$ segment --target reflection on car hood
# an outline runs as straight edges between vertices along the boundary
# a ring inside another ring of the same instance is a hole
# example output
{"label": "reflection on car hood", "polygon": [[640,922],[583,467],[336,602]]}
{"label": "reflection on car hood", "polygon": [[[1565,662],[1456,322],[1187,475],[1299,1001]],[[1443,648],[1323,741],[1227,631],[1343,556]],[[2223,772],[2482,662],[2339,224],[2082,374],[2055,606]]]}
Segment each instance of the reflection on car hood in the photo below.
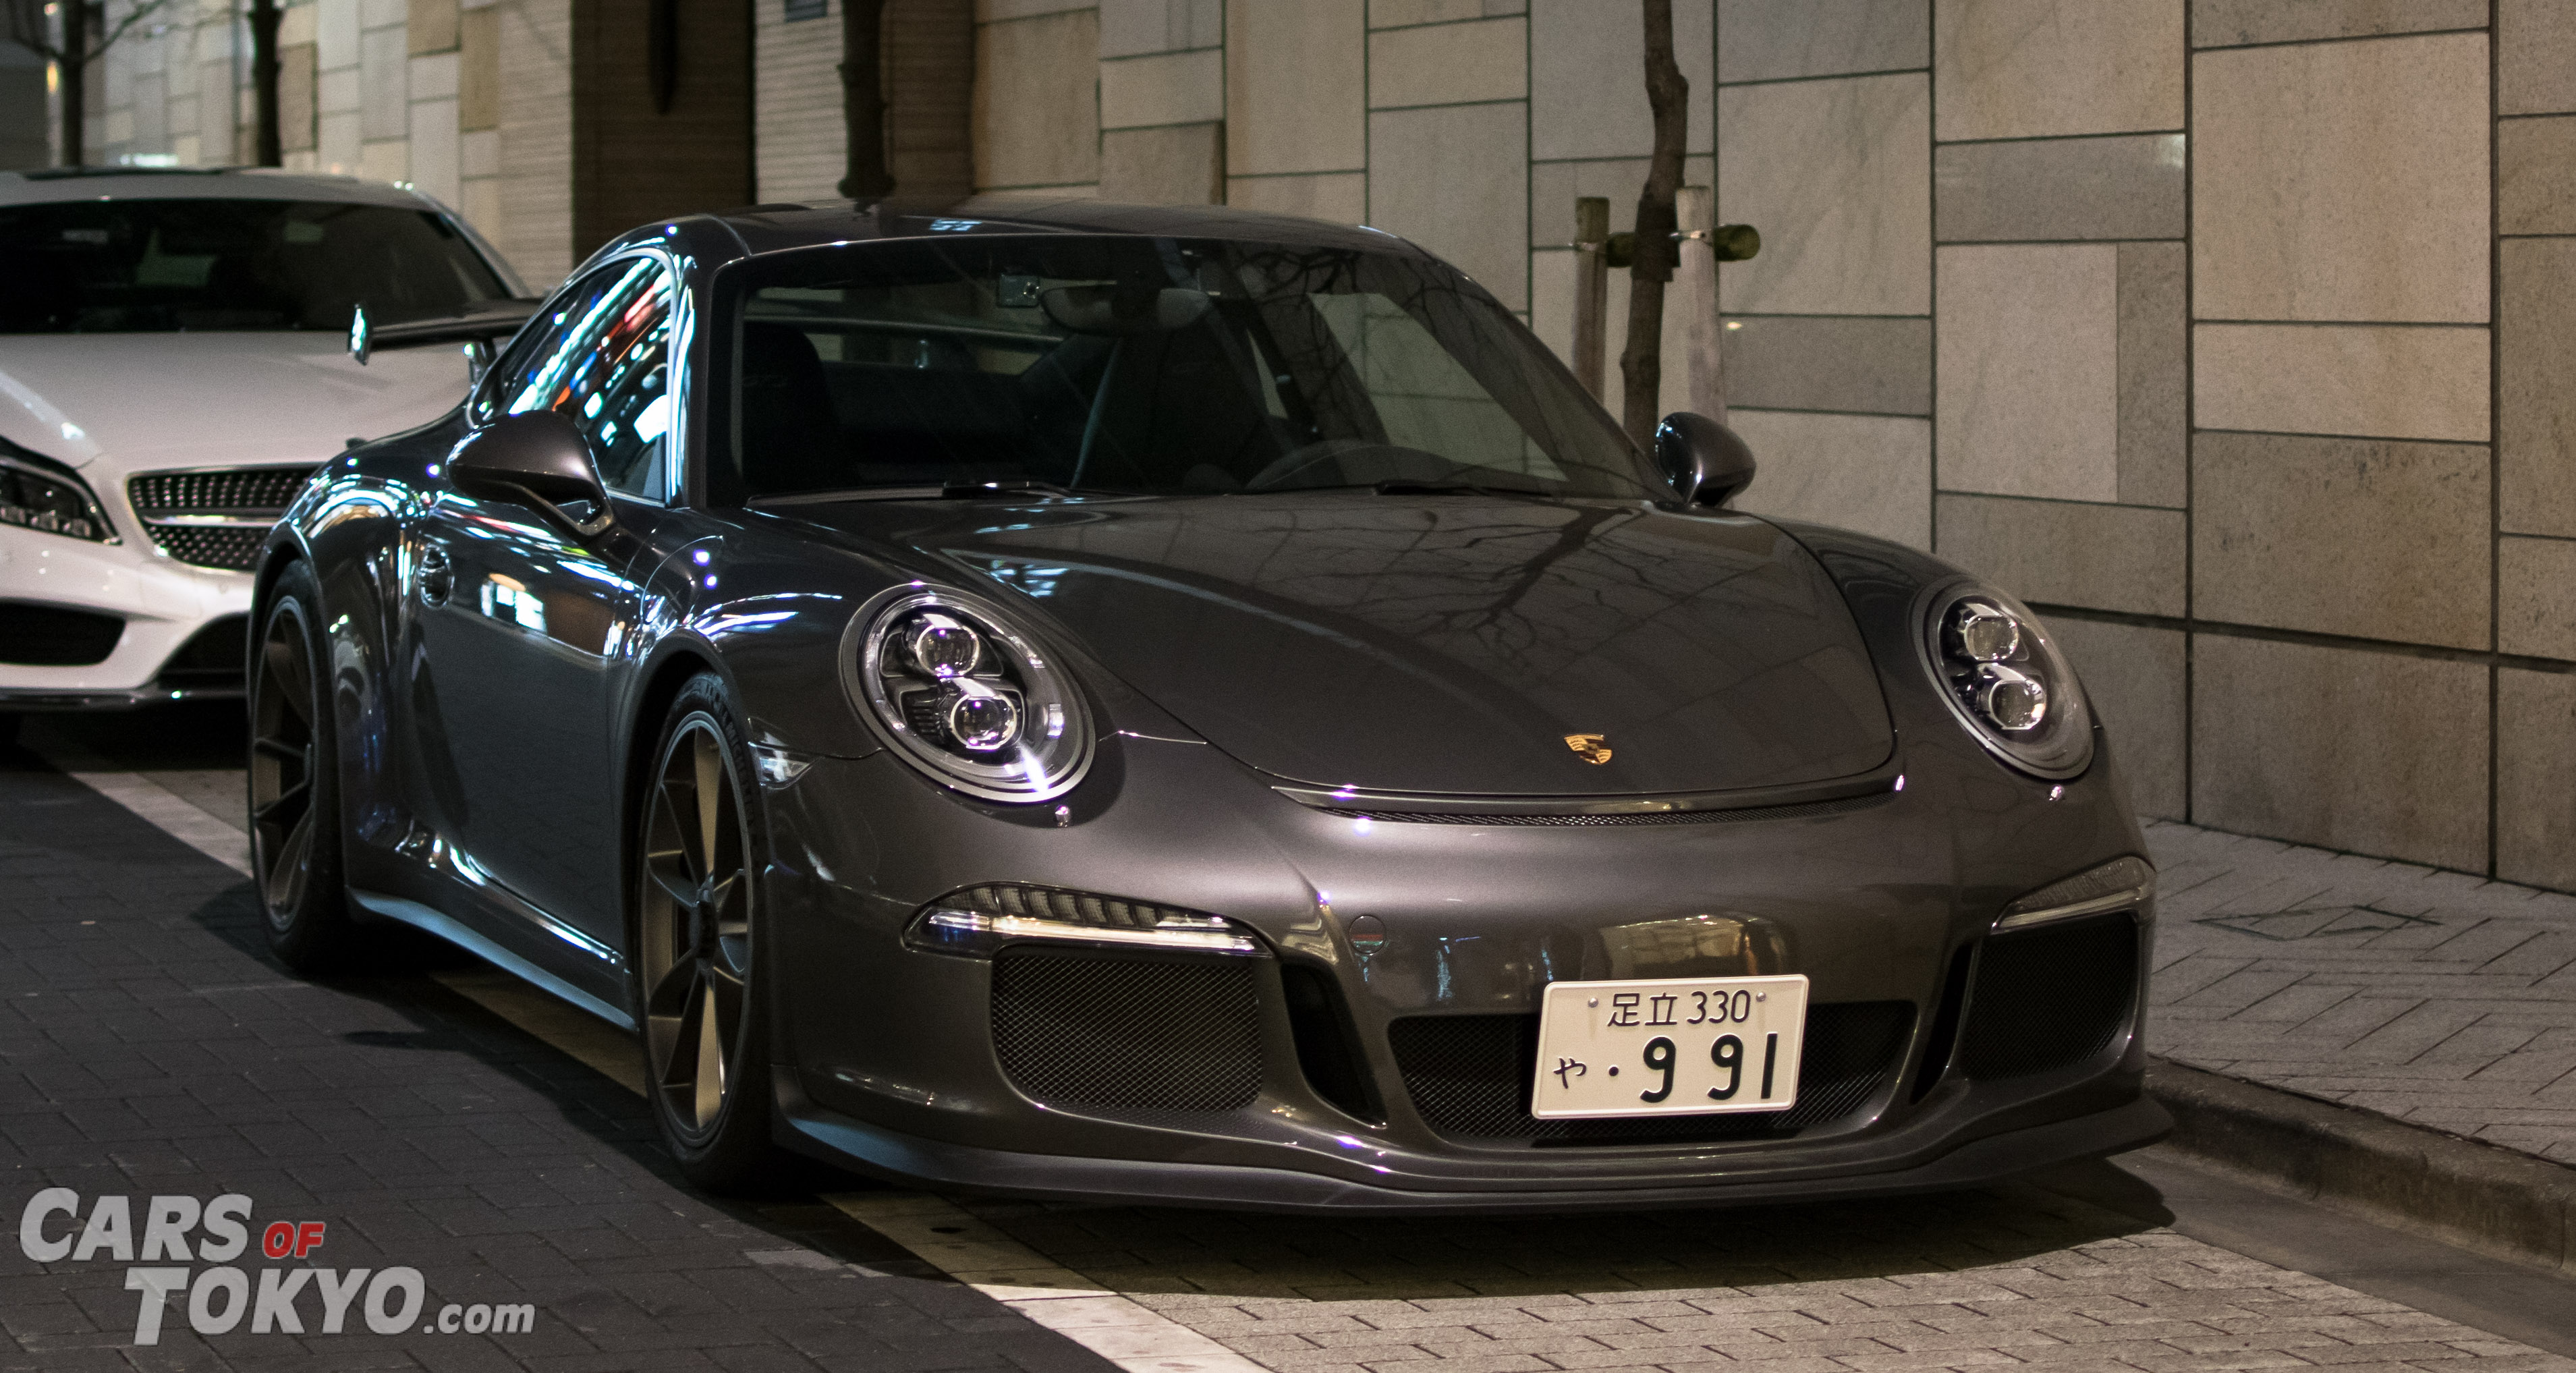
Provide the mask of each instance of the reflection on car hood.
{"label": "reflection on car hood", "polygon": [[454,347],[380,353],[364,368],[348,357],[340,335],[270,332],[61,335],[0,335],[0,436],[78,467],[104,457],[117,469],[325,460],[342,451],[350,437],[379,437],[433,419],[460,401],[467,385],[463,357]]}
{"label": "reflection on car hood", "polygon": [[[1628,504],[1331,493],[994,507],[848,506],[809,513],[944,557],[1021,591],[1137,689],[1242,762],[1285,779],[1366,789],[1499,795],[1610,795],[1780,786],[1865,773],[1889,757],[1893,736],[1874,671],[1840,594],[1814,557],[1772,526],[1746,516],[1670,514]],[[1568,735],[1600,735],[1610,759],[1590,763]]]}

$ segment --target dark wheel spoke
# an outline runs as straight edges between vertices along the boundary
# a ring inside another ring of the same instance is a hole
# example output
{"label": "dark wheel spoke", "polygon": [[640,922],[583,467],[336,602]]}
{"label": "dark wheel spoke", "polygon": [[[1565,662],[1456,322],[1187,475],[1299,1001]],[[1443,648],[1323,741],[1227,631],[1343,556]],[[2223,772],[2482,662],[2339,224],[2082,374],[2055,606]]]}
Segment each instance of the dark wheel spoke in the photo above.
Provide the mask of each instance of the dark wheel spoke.
{"label": "dark wheel spoke", "polygon": [[667,1039],[663,1042],[667,1057],[656,1080],[664,1089],[693,1094],[698,1071],[697,1059],[699,1044],[703,1031],[703,1015],[706,999],[693,965],[685,965],[678,979],[681,985],[673,1001],[673,1014],[661,1020]]}
{"label": "dark wheel spoke", "polygon": [[263,884],[264,893],[271,910],[294,910],[300,901],[312,841],[313,819],[309,811],[298,819],[284,837],[272,850],[274,857]]}
{"label": "dark wheel spoke", "polygon": [[256,754],[279,761],[301,765],[309,765],[311,750],[309,743],[264,735],[253,738],[252,747]]}
{"label": "dark wheel spoke", "polygon": [[312,719],[312,680],[299,635],[292,633],[296,627],[282,617],[272,628],[263,653],[263,669],[275,684],[276,699],[309,727]]}
{"label": "dark wheel spoke", "polygon": [[726,827],[719,823],[729,798],[715,741],[707,731],[693,731],[691,735],[697,808],[696,852],[701,861],[697,871],[701,880],[711,879],[719,872],[724,853]]}
{"label": "dark wheel spoke", "polygon": [[281,823],[293,820],[300,816],[309,797],[309,785],[300,779],[281,790],[277,796],[256,808],[253,815],[254,820],[259,824]]}
{"label": "dark wheel spoke", "polygon": [[699,972],[696,960],[683,958],[674,962],[647,994],[647,1014],[657,1018],[681,1018],[690,1011]]}
{"label": "dark wheel spoke", "polygon": [[696,820],[698,803],[694,778],[666,774],[661,785],[662,803],[668,828],[689,874],[691,888],[704,879],[708,871],[706,851]]}
{"label": "dark wheel spoke", "polygon": [[679,853],[649,853],[645,859],[646,872],[652,884],[665,898],[684,909],[697,899],[697,886],[688,873],[685,860]]}
{"label": "dark wheel spoke", "polygon": [[712,1125],[722,1109],[726,1087],[727,1046],[723,1041],[723,1022],[714,989],[709,985],[703,989],[697,1014],[699,1031],[695,1048],[695,1065],[693,1103],[695,1123],[701,1128]]}

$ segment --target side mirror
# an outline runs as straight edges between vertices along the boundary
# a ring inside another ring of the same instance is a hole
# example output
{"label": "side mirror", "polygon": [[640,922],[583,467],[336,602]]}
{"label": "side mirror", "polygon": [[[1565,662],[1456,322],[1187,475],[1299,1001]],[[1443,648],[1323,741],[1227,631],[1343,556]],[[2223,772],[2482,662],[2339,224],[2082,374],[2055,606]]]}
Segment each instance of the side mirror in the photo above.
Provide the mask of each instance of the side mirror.
{"label": "side mirror", "polygon": [[1656,458],[1685,505],[1720,506],[1748,488],[1756,473],[1756,462],[1748,446],[1733,430],[1708,417],[1690,412],[1676,412],[1664,418],[1656,434]]}
{"label": "side mirror", "polygon": [[[551,519],[585,537],[602,533],[610,524],[609,504],[585,436],[570,416],[550,410],[507,415],[468,437],[450,454],[446,475],[462,491],[530,503]],[[585,519],[575,516],[562,507],[581,502],[589,502],[596,512]]]}

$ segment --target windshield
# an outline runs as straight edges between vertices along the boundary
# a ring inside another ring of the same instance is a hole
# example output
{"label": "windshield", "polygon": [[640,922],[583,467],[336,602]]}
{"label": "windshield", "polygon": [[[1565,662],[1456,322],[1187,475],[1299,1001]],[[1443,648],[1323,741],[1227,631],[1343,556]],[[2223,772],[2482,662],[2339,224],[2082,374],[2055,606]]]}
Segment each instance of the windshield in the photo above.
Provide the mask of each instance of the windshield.
{"label": "windshield", "polygon": [[0,333],[33,334],[247,330],[346,330],[358,302],[380,323],[452,313],[507,295],[501,281],[455,228],[431,211],[331,202],[204,199],[64,201],[0,207],[0,258],[10,265],[0,276]]}
{"label": "windshield", "polygon": [[1505,309],[1447,268],[1407,254],[1207,240],[999,237],[814,249],[760,265],[735,314],[735,449],[747,495],[1024,482],[1129,494],[1242,494],[1337,487],[1471,489],[1635,499],[1663,492],[1625,436]]}

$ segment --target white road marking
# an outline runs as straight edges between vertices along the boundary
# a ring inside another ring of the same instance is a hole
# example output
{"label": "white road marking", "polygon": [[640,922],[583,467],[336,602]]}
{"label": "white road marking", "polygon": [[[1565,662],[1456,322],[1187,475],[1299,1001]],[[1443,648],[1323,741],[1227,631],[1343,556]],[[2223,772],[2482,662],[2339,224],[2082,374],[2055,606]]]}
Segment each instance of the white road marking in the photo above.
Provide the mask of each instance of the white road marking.
{"label": "white road marking", "polygon": [[247,835],[143,774],[111,771],[75,771],[64,767],[66,775],[246,878],[254,877]]}
{"label": "white road marking", "polygon": [[831,1194],[822,1199],[960,1281],[985,1293],[1035,1322],[1095,1352],[1130,1373],[1267,1373],[1264,1366],[1126,1297],[1099,1288],[941,1198],[918,1192]]}

